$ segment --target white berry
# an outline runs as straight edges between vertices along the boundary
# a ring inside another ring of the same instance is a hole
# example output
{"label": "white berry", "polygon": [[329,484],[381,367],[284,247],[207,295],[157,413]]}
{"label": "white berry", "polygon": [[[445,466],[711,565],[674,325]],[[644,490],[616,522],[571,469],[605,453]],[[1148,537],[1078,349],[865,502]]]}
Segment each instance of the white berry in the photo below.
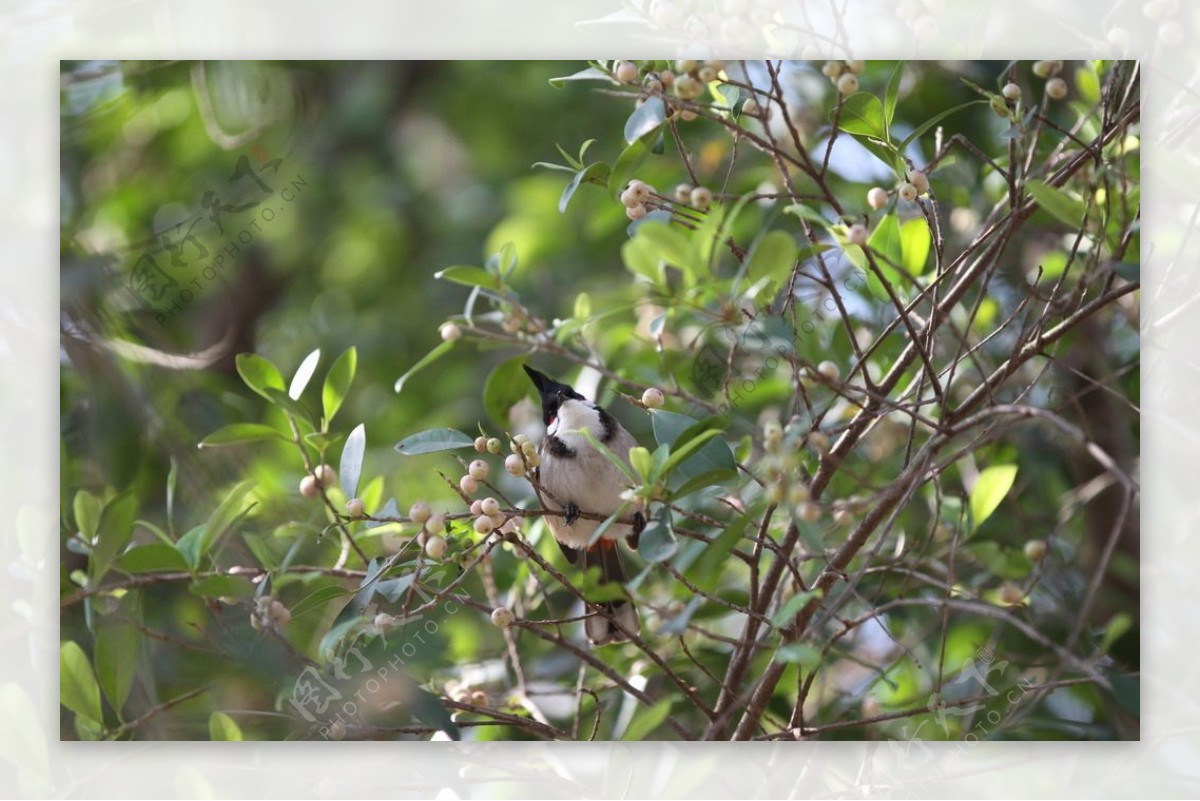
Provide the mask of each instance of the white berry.
{"label": "white berry", "polygon": [[444,515],[440,514],[432,514],[424,523],[424,528],[425,532],[431,535],[435,535],[445,530],[446,521]]}
{"label": "white berry", "polygon": [[868,205],[877,210],[884,208],[888,202],[888,194],[886,190],[881,187],[874,187],[868,191],[867,197]]}
{"label": "white berry", "polygon": [[320,486],[316,479],[310,475],[305,475],[301,480],[299,484],[299,491],[303,497],[310,498],[314,498],[318,496],[320,492]]}
{"label": "white berry", "polygon": [[916,200],[919,194],[917,189],[913,184],[906,181],[901,184],[898,189],[898,193],[901,199],[911,202]]}
{"label": "white berry", "polygon": [[505,468],[507,472],[514,476],[521,476],[525,471],[524,462],[519,454],[510,454],[505,461]]}
{"label": "white berry", "polygon": [[416,501],[410,506],[409,513],[409,518],[415,523],[423,523],[430,519],[432,512],[430,505],[422,501]]}
{"label": "white berry", "polygon": [[626,214],[629,219],[635,221],[645,218],[648,212],[646,206],[641,204],[626,207]]}
{"label": "white berry", "polygon": [[921,170],[913,169],[908,174],[908,182],[912,184],[917,191],[918,195],[926,195],[929,189],[929,181],[926,173]]}
{"label": "white berry", "polygon": [[634,63],[627,61],[623,61],[616,67],[616,76],[619,81],[626,83],[630,83],[636,80],[638,73],[637,67]]}
{"label": "white berry", "polygon": [[1007,605],[1013,605],[1020,604],[1024,598],[1025,594],[1021,587],[1015,582],[1011,581],[1004,581],[999,588],[999,597],[1001,602]]}
{"label": "white berry", "polygon": [[701,210],[707,210],[712,203],[713,197],[711,190],[705,187],[695,187],[690,194],[690,204],[694,207]]}
{"label": "white berry", "polygon": [[493,497],[487,497],[481,503],[481,514],[488,516],[493,516],[499,513],[500,509],[499,501]]}
{"label": "white berry", "polygon": [[446,540],[440,536],[430,536],[425,543],[425,551],[426,555],[433,559],[439,559],[444,555],[446,547]]}
{"label": "white berry", "polygon": [[485,515],[482,515],[475,518],[473,525],[474,531],[479,534],[484,535],[491,533],[495,527],[494,523],[491,518]]}
{"label": "white berry", "polygon": [[851,72],[846,72],[839,76],[837,80],[837,88],[839,92],[844,95],[849,95],[859,90],[859,81],[857,76]]}
{"label": "white berry", "polygon": [[474,441],[474,448],[477,452],[484,453],[487,449],[487,437],[479,436]]}
{"label": "white berry", "polygon": [[475,460],[470,463],[468,470],[470,476],[478,481],[486,480],[489,476],[490,468],[487,462],[483,460]]}
{"label": "white berry", "polygon": [[849,228],[847,234],[847,238],[850,243],[856,245],[863,246],[867,243],[868,237],[868,230],[864,225],[856,223]]}
{"label": "white berry", "polygon": [[448,342],[458,340],[462,334],[461,328],[454,323],[448,323],[443,324],[439,329],[440,334],[443,340]]}
{"label": "white berry", "polygon": [[321,487],[327,488],[332,486],[336,483],[337,479],[336,473],[330,465],[326,464],[322,464],[315,469],[314,474]]}
{"label": "white berry", "polygon": [[1022,96],[1021,88],[1015,83],[1010,82],[1004,85],[1001,92],[1005,99],[1011,102],[1017,102]]}
{"label": "white berry", "polygon": [[845,62],[847,68],[854,74],[862,74],[865,70],[865,61],[861,60],[850,60]]}
{"label": "white berry", "polygon": [[657,409],[663,407],[665,399],[663,393],[659,388],[651,387],[645,390],[642,395],[642,402],[645,407],[652,409]]}
{"label": "white berry", "polygon": [[358,498],[351,498],[346,505],[347,514],[352,517],[358,518],[363,516],[365,512],[365,506],[363,501]]}
{"label": "white berry", "polygon": [[685,204],[689,203],[691,193],[693,188],[690,184],[684,183],[679,183],[674,190],[674,197],[676,202]]}
{"label": "white berry", "polygon": [[504,607],[496,607],[491,614],[491,620],[494,625],[500,628],[507,628],[514,622],[515,618],[514,614],[511,609]]}
{"label": "white berry", "polygon": [[1047,81],[1045,87],[1046,95],[1055,100],[1060,100],[1066,97],[1068,93],[1068,87],[1066,83],[1062,78],[1054,77]]}
{"label": "white berry", "polygon": [[829,360],[825,360],[818,364],[817,371],[823,377],[830,381],[836,381],[840,376],[840,369],[837,364]]}
{"label": "white berry", "polygon": [[468,495],[474,494],[478,488],[478,483],[469,473],[461,477],[459,484],[459,486],[462,492]]}
{"label": "white berry", "polygon": [[1045,540],[1038,539],[1034,539],[1026,542],[1023,548],[1024,555],[1032,561],[1037,562],[1044,558],[1047,548]]}

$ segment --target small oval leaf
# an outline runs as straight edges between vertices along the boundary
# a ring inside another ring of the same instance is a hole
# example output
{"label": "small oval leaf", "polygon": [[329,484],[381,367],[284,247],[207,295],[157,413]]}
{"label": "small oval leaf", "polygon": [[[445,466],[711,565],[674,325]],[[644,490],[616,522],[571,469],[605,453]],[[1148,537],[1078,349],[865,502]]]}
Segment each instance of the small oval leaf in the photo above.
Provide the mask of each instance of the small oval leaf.
{"label": "small oval leaf", "polygon": [[365,424],[359,424],[350,434],[343,448],[339,469],[339,474],[342,488],[347,498],[352,498],[356,497],[366,447],[365,432]]}
{"label": "small oval leaf", "polygon": [[324,418],[327,427],[342,404],[348,392],[356,371],[357,359],[356,348],[352,346],[340,355],[331,368],[325,379],[322,391],[322,399]]}
{"label": "small oval leaf", "polygon": [[974,528],[978,529],[982,524],[997,508],[1011,489],[1018,471],[1018,466],[1014,464],[991,466],[980,473],[970,493],[970,507]]}
{"label": "small oval leaf", "polygon": [[319,362],[321,353],[320,349],[316,349],[303,360],[293,377],[288,392],[289,396],[294,400],[298,400],[311,379]]}
{"label": "small oval leaf", "polygon": [[235,423],[219,429],[206,437],[198,444],[198,448],[218,447],[278,437],[284,438],[282,434],[271,427],[266,425],[253,423]]}
{"label": "small oval leaf", "polygon": [[265,358],[253,353],[243,353],[237,355],[235,361],[238,373],[249,388],[266,399],[272,400],[266,392],[267,387],[281,390],[285,387],[283,378],[277,367]]}
{"label": "small oval leaf", "polygon": [[469,447],[473,447],[474,438],[462,432],[448,428],[428,430],[406,437],[395,445],[395,451],[405,455],[416,455]]}

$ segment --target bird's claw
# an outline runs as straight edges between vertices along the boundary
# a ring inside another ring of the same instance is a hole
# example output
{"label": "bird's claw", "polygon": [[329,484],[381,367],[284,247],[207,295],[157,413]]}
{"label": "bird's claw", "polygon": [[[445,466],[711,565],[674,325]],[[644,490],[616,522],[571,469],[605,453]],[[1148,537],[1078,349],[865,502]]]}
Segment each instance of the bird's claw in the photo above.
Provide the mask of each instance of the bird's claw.
{"label": "bird's claw", "polygon": [[565,508],[564,513],[565,511],[564,519],[567,525],[573,525],[579,518],[580,514],[580,510],[574,503],[568,503]]}

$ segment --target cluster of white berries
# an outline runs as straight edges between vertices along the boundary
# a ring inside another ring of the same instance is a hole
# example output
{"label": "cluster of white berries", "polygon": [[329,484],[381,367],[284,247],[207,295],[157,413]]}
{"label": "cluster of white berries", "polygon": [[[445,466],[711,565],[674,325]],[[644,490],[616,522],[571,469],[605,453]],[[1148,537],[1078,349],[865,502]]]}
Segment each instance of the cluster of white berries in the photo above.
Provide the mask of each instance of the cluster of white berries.
{"label": "cluster of white berries", "polygon": [[772,419],[763,424],[763,437],[765,453],[760,465],[767,483],[767,498],[776,505],[789,504],[797,518],[811,522],[818,520],[822,513],[822,507],[811,499],[809,488],[798,477],[799,464],[797,448],[784,446],[784,430],[778,421]]}
{"label": "cluster of white berries", "polygon": [[538,467],[540,463],[540,458],[535,444],[524,434],[519,434],[514,436],[510,444],[512,452],[505,460],[505,470],[512,475],[518,477],[524,475],[528,469]]}
{"label": "cluster of white berries", "polygon": [[645,217],[648,212],[648,204],[655,195],[654,188],[642,180],[633,179],[620,194],[620,200],[625,207],[627,216],[632,220],[639,220]]}
{"label": "cluster of white berries", "polygon": [[690,206],[701,211],[707,211],[713,202],[713,195],[710,189],[700,186],[695,187],[687,183],[681,183],[675,187],[674,198],[677,203]]}
{"label": "cluster of white berries", "polygon": [[1034,63],[1032,70],[1035,76],[1042,78],[1048,78],[1045,85],[1045,92],[1048,97],[1055,100],[1060,100],[1066,98],[1068,91],[1068,87],[1065,81],[1058,75],[1063,67],[1063,62],[1059,60],[1042,60]]}
{"label": "cluster of white berries", "polygon": [[499,502],[494,496],[483,499],[477,499],[472,502],[470,508],[471,514],[475,516],[473,523],[473,530],[480,535],[487,535],[504,526],[507,517],[502,513]]}
{"label": "cluster of white berries", "polygon": [[313,473],[305,476],[300,480],[299,491],[302,496],[308,498],[314,498],[318,496],[322,489],[332,487],[337,479],[335,470],[328,464],[322,464],[314,469]]}
{"label": "cluster of white berries", "polygon": [[422,532],[418,534],[417,541],[423,548],[427,556],[433,559],[441,559],[446,550],[447,542],[441,534],[445,531],[446,519],[442,513],[434,513],[428,503],[418,500],[410,506],[408,517],[413,523],[422,526]]}
{"label": "cluster of white berries", "polygon": [[927,194],[930,186],[928,178],[924,171],[917,169],[913,169],[908,172],[905,180],[898,185],[897,192],[900,198],[906,201],[913,202],[919,197]]}
{"label": "cluster of white berries", "polygon": [[258,598],[250,616],[250,625],[256,631],[267,629],[279,630],[290,622],[291,616],[290,610],[279,601],[267,595]]}
{"label": "cluster of white berries", "polygon": [[857,60],[829,60],[822,66],[822,74],[829,78],[836,87],[838,92],[843,95],[849,95],[859,90],[859,76],[865,69],[865,61]]}
{"label": "cluster of white berries", "polygon": [[479,707],[485,707],[488,703],[488,697],[486,691],[479,689],[472,689],[469,685],[465,685],[455,679],[450,679],[445,686],[445,695],[457,703],[470,704]]}

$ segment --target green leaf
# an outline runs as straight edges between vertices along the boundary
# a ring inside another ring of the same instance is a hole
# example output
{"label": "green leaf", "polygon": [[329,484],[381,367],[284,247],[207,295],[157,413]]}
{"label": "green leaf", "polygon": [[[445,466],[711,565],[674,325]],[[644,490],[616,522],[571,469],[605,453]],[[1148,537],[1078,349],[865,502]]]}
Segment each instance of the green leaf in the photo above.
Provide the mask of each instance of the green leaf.
{"label": "green leaf", "polygon": [[348,594],[346,590],[339,586],[325,586],[316,590],[302,599],[290,609],[293,620],[308,611],[318,609],[332,601]]}
{"label": "green leaf", "polygon": [[274,438],[286,439],[286,437],[271,426],[254,423],[235,423],[224,426],[206,437],[199,443],[198,448],[216,447]]}
{"label": "green leaf", "polygon": [[209,723],[210,741],[243,741],[242,731],[236,722],[224,712],[216,711],[210,715]]}
{"label": "green leaf", "polygon": [[169,572],[186,570],[189,566],[175,546],[162,543],[153,543],[132,548],[117,559],[113,567],[117,570],[128,573]]}
{"label": "green leaf", "polygon": [[352,430],[343,448],[338,472],[342,489],[348,499],[355,498],[357,493],[366,448],[365,425],[361,423]]}
{"label": "green leaf", "polygon": [[470,447],[473,447],[474,438],[458,430],[447,428],[429,430],[408,436],[395,445],[395,451],[405,455],[416,455]]}
{"label": "green leaf", "polygon": [[99,520],[104,506],[101,498],[85,490],[81,490],[74,495],[73,506],[76,525],[79,531],[89,543],[93,541],[95,537]]}
{"label": "green leaf", "polygon": [[885,121],[884,107],[878,97],[866,92],[857,92],[844,98],[838,125],[840,129],[852,134],[872,137],[885,141],[887,140],[887,127]]}
{"label": "green leaf", "polygon": [[270,396],[265,392],[268,387],[283,391],[285,385],[280,371],[267,359],[252,353],[237,354],[235,361],[237,370],[246,385],[252,390],[266,399],[271,400]]}
{"label": "green leaf", "polygon": [[394,392],[400,393],[409,379],[417,373],[442,356],[454,347],[456,340],[451,340],[442,342],[423,357],[394,383]]}
{"label": "green leaf", "polygon": [[890,77],[885,91],[883,105],[884,124],[890,139],[890,129],[898,99],[900,84],[906,62],[901,61],[897,63]]}
{"label": "green leaf", "polygon": [[439,699],[409,680],[405,682],[405,699],[407,707],[415,718],[429,725],[437,727],[456,741],[461,739],[461,733],[448,711]]}
{"label": "green leaf", "polygon": [[[713,438],[674,470],[673,483],[681,484],[676,497],[687,492],[690,482],[702,478],[711,483],[721,483],[737,477],[737,466],[729,447],[722,438]],[[657,444],[670,444],[673,449],[677,441],[687,442],[683,435],[691,437],[708,425],[710,421],[698,421],[685,415],[658,409],[651,412],[652,428]]]}
{"label": "green leaf", "polygon": [[187,532],[176,542],[175,547],[185,562],[189,570],[194,570],[198,567],[203,554],[201,549],[203,544],[204,525],[198,525]]}
{"label": "green leaf", "polygon": [[641,741],[659,727],[669,715],[673,704],[672,699],[664,699],[637,714],[620,738],[625,741]]}
{"label": "green leaf", "polygon": [[135,623],[141,617],[138,607],[139,593],[128,593],[121,598],[116,612],[97,618],[95,653],[96,671],[100,685],[113,708],[119,716],[131,689],[137,666],[140,638],[139,631]]}
{"label": "green leaf", "polygon": [[303,360],[295,373],[289,386],[288,393],[293,400],[298,400],[307,386],[312,377],[319,362],[321,353],[320,349],[316,349]]}
{"label": "green leaf", "polygon": [[780,629],[790,624],[795,617],[811,600],[824,598],[824,593],[820,590],[808,590],[797,593],[788,599],[775,613],[772,617],[772,624]]}
{"label": "green leaf", "polygon": [[434,274],[435,278],[448,281],[466,286],[477,286],[492,290],[498,290],[501,285],[500,278],[479,267],[462,265],[457,265],[446,268]]}
{"label": "green leaf", "polygon": [[707,442],[721,433],[719,429],[708,429],[687,440],[684,444],[677,449],[673,447],[670,455],[662,469],[664,475],[669,475],[683,462],[689,458]]}
{"label": "green leaf", "polygon": [[90,567],[92,580],[98,580],[102,578],[116,558],[130,541],[137,512],[137,496],[131,491],[127,491],[112,498],[104,507],[100,515],[96,529],[97,540],[92,552]]}
{"label": "green leaf", "polygon": [[914,276],[919,276],[923,274],[926,268],[932,240],[927,221],[922,216],[905,221],[900,227],[901,251],[901,262],[904,269]]}
{"label": "green leaf", "polygon": [[489,374],[483,387],[483,398],[484,406],[492,420],[503,429],[510,428],[509,412],[512,406],[528,396],[533,387],[524,370],[525,356],[518,356],[499,363]]}
{"label": "green leaf", "polygon": [[909,145],[945,118],[971,106],[989,102],[985,100],[972,100],[942,111],[920,125],[898,145],[897,150],[902,153],[906,151]]}
{"label": "green leaf", "polygon": [[265,392],[272,404],[298,420],[303,420],[310,424],[315,424],[314,418],[310,410],[303,402],[292,399],[287,393],[279,389],[268,387]]}
{"label": "green leaf", "polygon": [[970,492],[969,503],[974,527],[976,531],[996,509],[1004,499],[1014,483],[1019,467],[1015,464],[991,466],[980,473]]}
{"label": "green leaf", "polygon": [[339,432],[324,432],[318,431],[309,433],[304,435],[303,439],[315,447],[322,452],[329,447],[341,440],[343,435]]}
{"label": "green leaf", "polygon": [[630,449],[628,456],[631,465],[641,478],[645,481],[652,481],[654,462],[649,450],[644,447],[637,446]]}
{"label": "green leaf", "polygon": [[897,214],[892,213],[884,216],[869,236],[868,245],[878,256],[882,258],[887,266],[894,266],[902,264],[902,246],[900,225]]}
{"label": "green leaf", "polygon": [[679,548],[679,542],[673,530],[673,523],[670,508],[664,505],[657,516],[648,522],[640,536],[637,551],[648,562],[655,563],[664,561],[672,557]]}
{"label": "green leaf", "polygon": [[712,592],[719,586],[724,575],[729,553],[736,547],[751,519],[749,515],[740,515],[733,520],[713,541],[704,546],[702,553],[688,572],[693,583],[702,590]]}
{"label": "green leaf", "polygon": [[209,552],[219,539],[250,508],[245,504],[246,497],[256,484],[255,480],[246,480],[238,484],[230,491],[211,515],[204,525],[199,544],[198,555],[202,557]]}
{"label": "green leaf", "polygon": [[754,247],[746,263],[746,271],[751,280],[762,278],[769,278],[781,284],[790,276],[798,256],[798,247],[793,237],[782,231],[774,230],[767,233]]}
{"label": "green leaf", "polygon": [[581,428],[576,431],[583,436],[593,448],[607,459],[623,473],[629,481],[631,486],[635,486],[640,483],[636,474],[626,460],[628,455],[618,455],[594,437],[592,433],[585,428]]}
{"label": "green leaf", "polygon": [[630,180],[651,152],[651,144],[648,140],[654,137],[654,133],[628,145],[618,157],[613,167],[608,180],[608,188],[611,196],[615,198],[622,192]]}
{"label": "green leaf", "polygon": [[596,162],[575,173],[572,179],[564,189],[559,201],[558,208],[560,213],[565,213],[569,203],[578,188],[585,183],[591,183],[603,187],[607,186],[608,180],[612,170],[605,162]]}
{"label": "green leaf", "polygon": [[555,88],[562,88],[566,82],[599,80],[611,83],[613,80],[610,75],[595,67],[589,67],[567,76],[556,77],[549,80],[550,85]]}
{"label": "green leaf", "polygon": [[781,647],[776,651],[775,659],[780,662],[797,664],[807,672],[813,672],[821,665],[821,650],[811,645],[803,643],[792,643]]}
{"label": "green leaf", "polygon": [[1081,99],[1089,104],[1096,104],[1100,98],[1100,83],[1098,75],[1091,65],[1086,63],[1075,70],[1075,83]]}
{"label": "green leaf", "polygon": [[326,376],[322,390],[322,399],[325,428],[330,424],[343,402],[355,375],[357,363],[357,348],[352,346],[342,353],[334,363]]}
{"label": "green leaf", "polygon": [[651,96],[638,106],[628,118],[624,127],[624,137],[627,144],[632,144],[658,128],[666,121],[666,107],[662,98],[658,96]]}
{"label": "green leaf", "polygon": [[60,647],[60,702],[76,714],[98,726],[102,726],[102,717],[99,685],[86,655],[79,645],[72,641],[65,641]]}
{"label": "green leaf", "polygon": [[1043,181],[1031,180],[1026,182],[1025,187],[1040,207],[1052,216],[1069,227],[1077,230],[1083,222],[1086,211],[1086,207],[1083,201],[1075,199],[1064,191],[1050,186]]}

